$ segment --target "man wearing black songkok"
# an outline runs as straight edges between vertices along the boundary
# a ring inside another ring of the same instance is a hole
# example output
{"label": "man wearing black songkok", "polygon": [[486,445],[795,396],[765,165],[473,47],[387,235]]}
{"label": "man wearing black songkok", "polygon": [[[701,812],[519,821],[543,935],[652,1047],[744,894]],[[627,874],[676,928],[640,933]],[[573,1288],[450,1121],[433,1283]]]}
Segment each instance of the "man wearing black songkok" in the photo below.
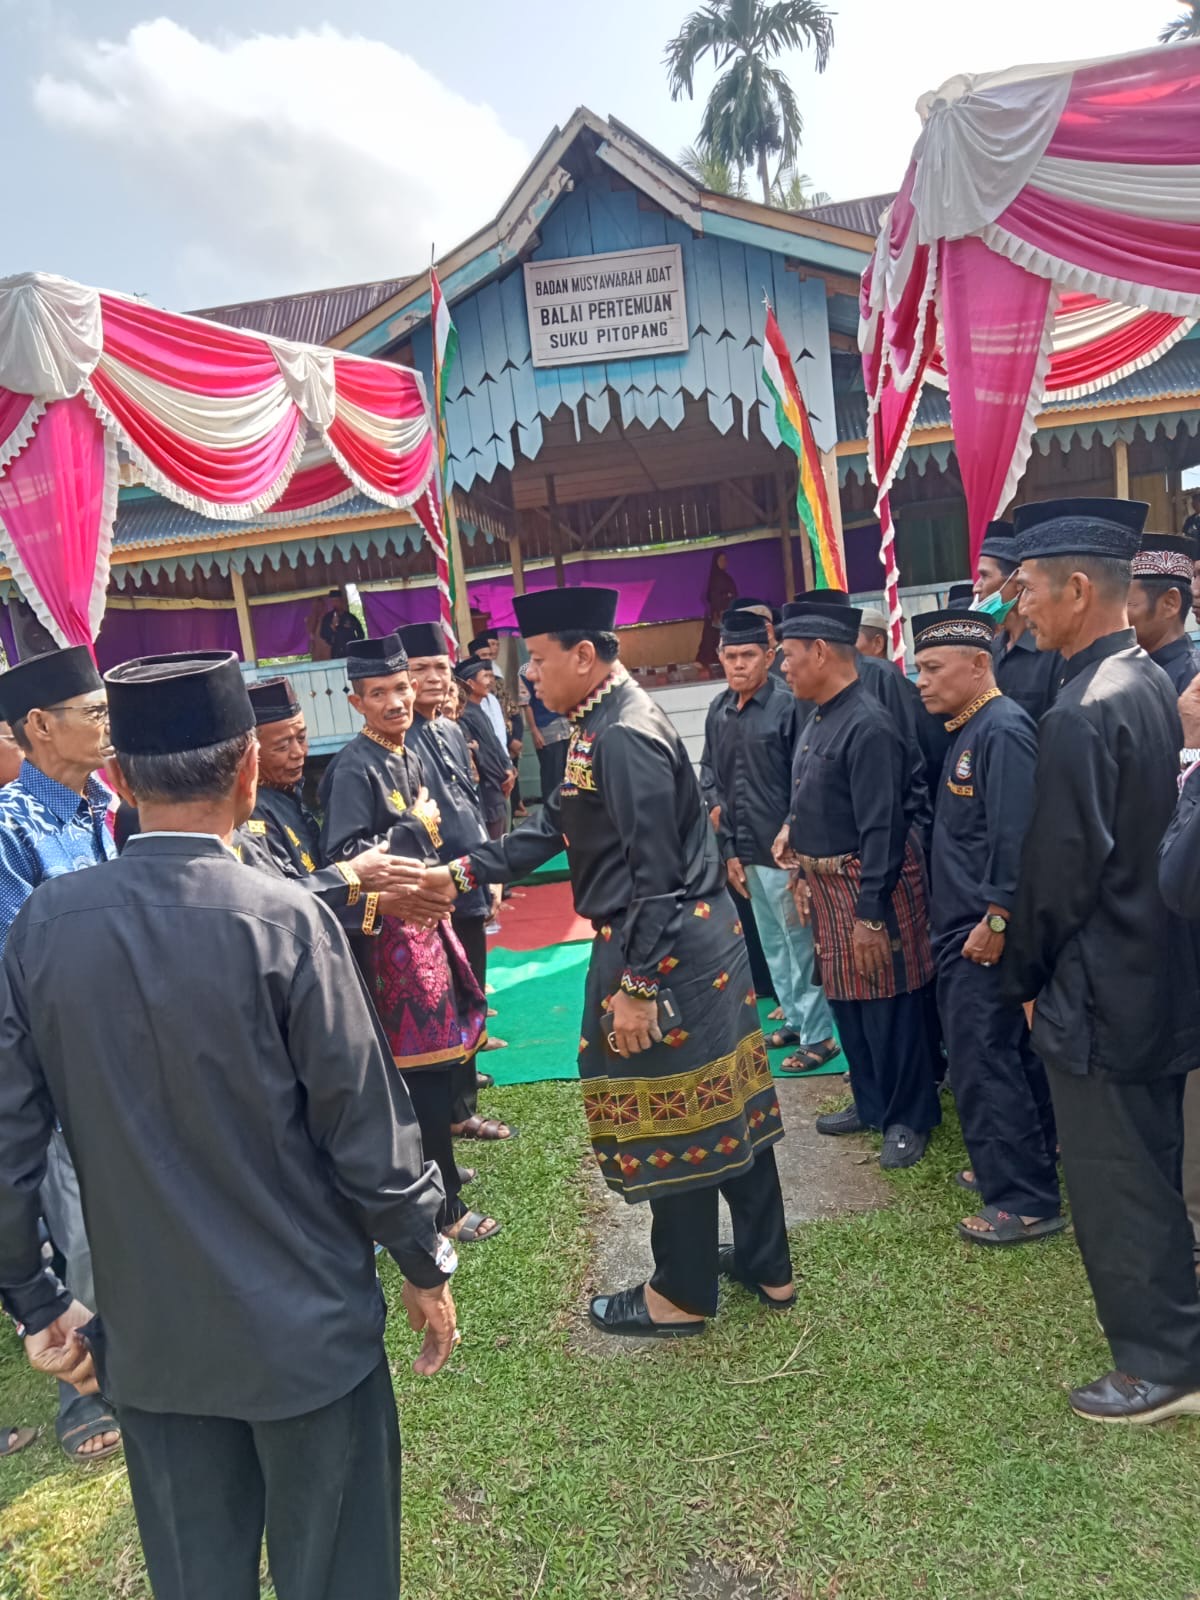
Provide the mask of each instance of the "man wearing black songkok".
{"label": "man wearing black songkok", "polygon": [[1200,1307],[1192,1265],[1192,1240],[1181,1184],[1183,1086],[1197,1060],[1180,1025],[1180,1004],[1195,1005],[1177,964],[1187,943],[1159,891],[1156,852],[1175,808],[1182,732],[1174,687],[1137,644],[1126,613],[1130,571],[1148,507],[1139,503],[1086,499],[1024,505],[1014,515],[1022,586],[1020,603],[1041,649],[1059,651],[1065,662],[1057,697],[1040,722],[1035,807],[1023,852],[1018,890],[1001,972],[1012,998],[1033,1004],[1032,1044],[1049,1071],[1064,1168],[1078,1240],[1115,1369],[1070,1395],[1077,1414],[1101,1422],[1150,1422],[1200,1408]]}
{"label": "man wearing black songkok", "polygon": [[1019,596],[1018,559],[1012,523],[999,520],[990,523],[981,546],[975,590],[975,608],[991,618],[997,629],[992,643],[993,667],[997,686],[1002,694],[1022,707],[1037,723],[1055,697],[1063,665],[1056,650],[1039,650],[1027,620],[1016,604]]}
{"label": "man wearing black songkok", "polygon": [[[592,1321],[603,1333],[659,1337],[694,1336],[717,1309],[719,1273],[725,1273],[780,1309],[795,1303],[783,1208],[773,1148],[783,1131],[746,956],[716,844],[690,761],[676,730],[619,663],[614,589],[574,588],[518,596],[513,605],[529,651],[532,677],[548,706],[569,715],[573,728],[564,781],[536,818],[452,864],[448,873],[463,894],[482,881],[502,882],[523,876],[566,848],[576,907],[596,928],[585,993],[579,1067],[593,1150],[606,1183],[628,1201],[649,1201],[655,1270],[649,1282],[597,1296],[591,1303]],[[727,1200],[733,1220],[733,1249],[719,1247],[718,1192]]]}
{"label": "man wearing black songkok", "polygon": [[[413,1328],[428,1328],[417,1371],[436,1372],[454,1347],[453,1251],[436,1226],[444,1199],[337,920],[313,895],[240,866],[228,845],[254,805],[257,761],[253,715],[236,656],[218,653],[135,660],[107,675],[116,787],[140,811],[142,827],[118,860],[41,885],[13,923],[0,974],[0,1299],[25,1326],[31,1360],[86,1387],[98,1378],[117,1405],[150,1583],[157,1600],[257,1600],[263,1531],[279,1600],[395,1600],[399,1590],[399,1443],[373,1240],[389,1248],[405,1275],[404,1299]],[[43,1264],[37,1228],[37,1182],[56,1113],[78,1170],[104,1315],[91,1322]]]}

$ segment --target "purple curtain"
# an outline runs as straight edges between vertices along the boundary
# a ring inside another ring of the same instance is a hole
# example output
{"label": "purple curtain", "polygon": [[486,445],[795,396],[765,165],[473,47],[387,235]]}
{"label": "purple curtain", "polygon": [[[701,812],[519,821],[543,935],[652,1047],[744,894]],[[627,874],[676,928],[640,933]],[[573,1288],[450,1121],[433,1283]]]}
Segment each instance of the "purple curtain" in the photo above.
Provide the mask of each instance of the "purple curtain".
{"label": "purple curtain", "polygon": [[234,610],[168,610],[150,609],[129,611],[109,608],[94,646],[101,671],[140,655],[211,650],[229,650],[241,654],[237,620]]}
{"label": "purple curtain", "polygon": [[319,603],[317,597],[302,597],[295,599],[251,606],[251,617],[257,654],[260,659],[297,655],[306,657],[311,649],[307,623],[314,605]]}
{"label": "purple curtain", "polygon": [[12,622],[7,607],[0,605],[0,641],[3,645],[6,658],[10,666],[16,664],[19,659]]}
{"label": "purple curtain", "polygon": [[[431,585],[422,588],[360,591],[368,635],[372,637],[380,637],[400,627],[419,622],[438,621],[438,594],[436,588]],[[508,586],[511,593],[511,578]]]}

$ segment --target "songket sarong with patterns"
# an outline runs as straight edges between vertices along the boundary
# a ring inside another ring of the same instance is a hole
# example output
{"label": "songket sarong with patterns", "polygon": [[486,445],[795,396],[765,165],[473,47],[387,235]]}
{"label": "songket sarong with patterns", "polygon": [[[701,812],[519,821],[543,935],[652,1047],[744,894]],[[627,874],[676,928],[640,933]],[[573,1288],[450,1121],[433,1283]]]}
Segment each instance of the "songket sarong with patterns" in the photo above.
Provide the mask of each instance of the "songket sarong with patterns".
{"label": "songket sarong with patterns", "polygon": [[360,956],[376,1010],[398,1067],[408,1069],[449,1065],[470,1057],[483,1041],[487,1002],[472,972],[460,943],[447,920],[428,930],[386,916],[379,936],[363,943]]}
{"label": "songket sarong with patterns", "polygon": [[907,843],[900,879],[887,907],[884,921],[891,942],[892,962],[879,979],[863,979],[854,968],[852,937],[861,882],[861,862],[857,856],[834,858],[800,858],[811,893],[815,951],[819,962],[820,982],[830,1000],[862,1001],[892,997],[919,989],[932,980],[934,970],[930,937],[923,857],[911,838]]}
{"label": "songket sarong with patterns", "polygon": [[670,954],[659,963],[659,983],[673,993],[681,1023],[648,1051],[624,1058],[609,1051],[607,1010],[625,962],[611,926],[598,929],[588,970],[579,1064],[586,1116],[595,1157],[607,1184],[631,1202],[716,1185],[750,1168],[757,1154],[782,1136],[782,1120],[762,1034],[744,938],[728,895],[683,903],[679,936]]}

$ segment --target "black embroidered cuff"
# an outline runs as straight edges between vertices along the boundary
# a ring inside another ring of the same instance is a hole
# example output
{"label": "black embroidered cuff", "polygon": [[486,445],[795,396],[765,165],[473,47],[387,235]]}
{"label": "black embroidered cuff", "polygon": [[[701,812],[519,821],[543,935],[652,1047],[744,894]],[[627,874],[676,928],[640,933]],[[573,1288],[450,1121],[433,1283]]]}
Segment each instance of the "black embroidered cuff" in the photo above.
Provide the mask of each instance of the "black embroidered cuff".
{"label": "black embroidered cuff", "polygon": [[479,886],[477,878],[473,870],[469,857],[463,856],[450,863],[449,870],[456,887],[461,894],[467,894]]}
{"label": "black embroidered cuff", "polygon": [[619,986],[622,991],[638,999],[652,1000],[657,998],[659,987],[657,979],[632,973],[628,968],[621,975]]}

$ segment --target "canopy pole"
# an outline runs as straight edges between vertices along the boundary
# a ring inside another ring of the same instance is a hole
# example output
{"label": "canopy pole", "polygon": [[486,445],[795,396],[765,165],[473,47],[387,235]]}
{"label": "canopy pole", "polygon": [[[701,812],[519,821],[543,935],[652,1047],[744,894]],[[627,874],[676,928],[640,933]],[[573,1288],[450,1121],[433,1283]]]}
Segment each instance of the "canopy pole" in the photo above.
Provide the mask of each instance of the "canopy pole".
{"label": "canopy pole", "polygon": [[[784,591],[784,603],[791,602],[796,592],[795,567],[791,536],[790,516],[788,507],[786,474],[784,468],[776,468],[775,477],[776,504],[778,517]],[[801,542],[806,590],[813,588],[812,569],[812,559],[807,540],[802,537]]]}
{"label": "canopy pole", "polygon": [[549,474],[546,479],[547,502],[550,519],[550,534],[555,574],[556,587],[561,588],[565,587],[565,581],[562,542],[562,529],[559,522],[556,490],[554,474]]}
{"label": "canopy pole", "polygon": [[510,535],[509,544],[510,561],[513,581],[513,592],[516,597],[526,594],[521,536],[519,531],[515,531]]}
{"label": "canopy pole", "polygon": [[238,623],[243,660],[246,665],[257,665],[257,656],[250,610],[242,573],[231,566],[229,572],[235,609]]}
{"label": "canopy pole", "polygon": [[454,492],[452,488],[446,495],[446,518],[449,541],[449,562],[454,581],[454,624],[460,647],[464,652],[473,634],[470,607],[467,590],[466,569],[463,555],[461,537],[456,513]]}
{"label": "canopy pole", "polygon": [[1114,485],[1116,498],[1125,500],[1129,498],[1130,486],[1128,443],[1124,440],[1117,437],[1112,446],[1114,470]]}

